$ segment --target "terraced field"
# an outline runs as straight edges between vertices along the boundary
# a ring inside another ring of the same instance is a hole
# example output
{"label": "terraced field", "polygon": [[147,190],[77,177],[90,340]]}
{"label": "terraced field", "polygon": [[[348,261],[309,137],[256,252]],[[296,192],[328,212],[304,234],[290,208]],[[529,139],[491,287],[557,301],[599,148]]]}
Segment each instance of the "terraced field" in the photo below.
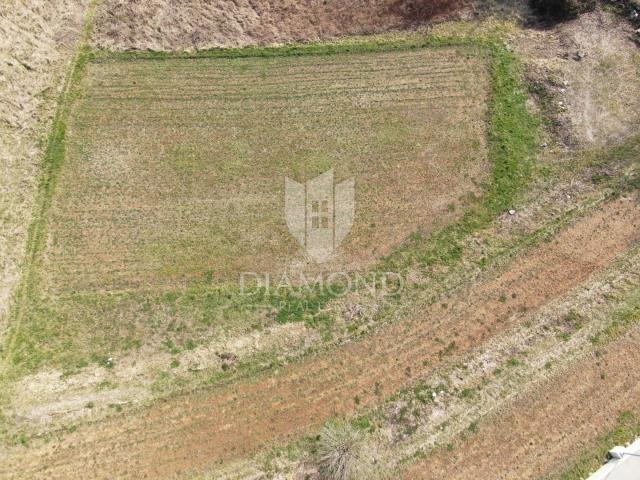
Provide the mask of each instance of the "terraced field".
{"label": "terraced field", "polygon": [[[584,358],[558,373],[555,377],[536,386],[538,390],[526,392],[505,408],[489,416],[480,426],[480,431],[470,439],[461,440],[449,451],[442,449],[406,471],[403,478],[407,480],[427,479],[467,479],[472,477],[513,479],[532,478],[547,479],[582,478],[592,470],[583,471],[581,475],[567,471],[584,450],[593,448],[598,437],[617,428],[619,417],[631,417],[632,431],[637,431],[638,407],[640,379],[634,365],[639,359],[640,334],[636,325],[624,336],[606,348]],[[597,469],[603,457],[597,455],[591,463],[591,469]],[[495,450],[497,445],[502,445],[497,456]],[[610,440],[604,447],[612,445]]]}
{"label": "terraced field", "polygon": [[[435,305],[412,319],[325,356],[313,356],[307,360],[284,369],[277,375],[231,385],[215,392],[179,398],[154,408],[138,419],[117,419],[104,426],[99,435],[89,429],[69,435],[66,445],[51,453],[42,447],[33,465],[22,467],[32,477],[46,464],[48,478],[65,478],[66,471],[91,462],[93,476],[116,474],[118,478],[136,478],[142,471],[153,477],[170,477],[188,469],[198,470],[253,453],[270,442],[280,442],[314,430],[333,415],[349,415],[380,402],[402,387],[436,369],[451,352],[450,345],[455,345],[455,354],[460,355],[522,322],[527,312],[535,311],[578,286],[640,240],[640,210],[633,199],[609,203],[603,210],[578,222],[554,239],[552,252],[545,243],[524,256],[520,262],[494,278],[478,284],[451,309],[444,313],[441,305]],[[108,457],[95,458],[95,452],[108,447]],[[583,246],[580,254],[574,250],[575,243]],[[3,474],[10,475],[10,466]],[[508,299],[500,299],[507,292]]]}

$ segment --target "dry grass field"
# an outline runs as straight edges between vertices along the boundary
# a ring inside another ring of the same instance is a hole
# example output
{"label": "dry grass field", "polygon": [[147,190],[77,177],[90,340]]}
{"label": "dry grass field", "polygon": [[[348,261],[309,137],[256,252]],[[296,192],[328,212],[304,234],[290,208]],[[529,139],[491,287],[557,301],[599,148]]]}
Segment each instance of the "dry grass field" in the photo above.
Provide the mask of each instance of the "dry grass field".
{"label": "dry grass field", "polygon": [[488,168],[484,133],[488,90],[487,73],[482,61],[451,50],[423,49],[415,52],[303,57],[137,61],[107,61],[91,64],[69,128],[68,153],[51,209],[51,233],[44,266],[50,293],[92,292],[179,287],[190,281],[210,279],[237,282],[240,272],[270,272],[275,275],[305,264],[304,252],[287,229],[284,208],[286,177],[303,182],[333,168],[336,180],[355,178],[356,218],[352,229],[327,269],[360,270],[391,251],[415,232],[429,233],[435,224],[444,224],[452,211],[463,209],[468,193],[478,192]]}
{"label": "dry grass field", "polygon": [[95,34],[91,42],[99,48],[118,51],[137,50],[172,51],[197,50],[218,47],[233,47],[251,45],[266,45],[334,39],[349,34],[368,34],[394,29],[412,27],[429,19],[455,16],[467,2],[455,0],[369,0],[365,2],[346,0],[236,0],[232,2],[224,0],[192,0],[181,2],[166,0],[149,0],[142,2],[123,0],[105,0],[100,6],[95,24]]}
{"label": "dry grass field", "polygon": [[[52,113],[54,92],[17,94],[16,84],[1,92],[0,119],[17,134],[8,170],[0,247],[0,347],[0,478],[128,478],[232,480],[492,479],[497,478],[578,480],[598,465],[610,442],[624,443],[640,430],[638,375],[628,371],[638,358],[640,297],[640,137],[637,133],[640,58],[634,28],[619,6],[605,6],[556,26],[538,24],[523,1],[500,5],[442,0],[377,0],[366,3],[306,0],[168,1],[103,0],[78,5],[67,21],[54,11],[51,30],[32,64],[22,51],[6,58],[12,78],[61,91],[48,136],[29,154],[43,156],[38,168],[14,161],[26,152],[17,122],[23,120],[30,143],[49,117],[29,120],[17,104]],[[49,68],[58,77],[76,38],[81,40],[65,80],[47,81],[42,50],[64,46]],[[331,254],[319,262],[308,245],[331,237]],[[27,21],[45,30],[47,11],[33,7]],[[335,183],[328,193],[313,181],[329,171]],[[0,14],[0,30],[17,31],[13,18]],[[418,27],[425,21],[457,16],[471,18]],[[81,10],[89,12],[82,35],[78,26]]]}

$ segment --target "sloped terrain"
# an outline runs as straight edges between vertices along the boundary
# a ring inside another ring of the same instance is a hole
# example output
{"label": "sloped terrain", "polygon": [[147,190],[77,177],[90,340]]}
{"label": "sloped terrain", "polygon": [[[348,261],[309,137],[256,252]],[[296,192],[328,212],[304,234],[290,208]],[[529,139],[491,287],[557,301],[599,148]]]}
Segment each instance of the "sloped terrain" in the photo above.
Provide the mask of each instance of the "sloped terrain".
{"label": "sloped terrain", "polygon": [[178,2],[171,0],[156,0],[141,2],[126,0],[107,0],[101,6],[96,21],[96,30],[93,42],[96,47],[112,50],[136,50],[177,51],[218,47],[232,47],[325,40],[351,34],[367,34],[411,26],[430,19],[455,13],[463,3],[457,0],[379,0],[367,1],[315,0],[294,1],[284,0],[217,0],[213,1],[197,0]]}
{"label": "sloped terrain", "polygon": [[[31,466],[21,465],[21,472],[36,479],[45,464],[47,478],[64,478],[82,464],[91,465],[93,478],[116,473],[118,478],[139,478],[141,472],[155,478],[169,478],[179,473],[254,453],[257,448],[273,440],[282,441],[316,428],[332,415],[352,415],[355,411],[375,404],[410,382],[407,370],[419,377],[437,367],[449,345],[454,341],[456,356],[520,321],[522,312],[535,310],[578,285],[640,239],[640,212],[634,200],[611,203],[602,211],[577,223],[556,238],[551,251],[545,243],[495,279],[477,285],[458,308],[444,315],[439,305],[409,321],[323,357],[314,356],[275,375],[253,382],[235,384],[212,394],[199,394],[175,400],[151,409],[139,418],[127,417],[102,425],[96,430],[88,426],[68,436],[62,445],[51,452],[46,444],[34,452],[34,462]],[[2,474],[11,478],[14,463],[9,462]],[[504,292],[510,293],[508,302],[499,299]],[[106,457],[97,454],[104,449],[110,452]],[[14,462],[24,462],[19,454]]]}

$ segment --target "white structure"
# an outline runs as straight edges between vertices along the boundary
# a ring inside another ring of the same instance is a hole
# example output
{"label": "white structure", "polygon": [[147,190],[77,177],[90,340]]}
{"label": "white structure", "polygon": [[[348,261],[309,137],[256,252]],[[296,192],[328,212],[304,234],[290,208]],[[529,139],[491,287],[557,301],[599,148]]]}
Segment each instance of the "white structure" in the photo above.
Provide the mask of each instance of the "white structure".
{"label": "white structure", "polygon": [[633,442],[633,443],[626,447],[616,446],[609,452],[610,460],[586,480],[640,480],[640,437]]}

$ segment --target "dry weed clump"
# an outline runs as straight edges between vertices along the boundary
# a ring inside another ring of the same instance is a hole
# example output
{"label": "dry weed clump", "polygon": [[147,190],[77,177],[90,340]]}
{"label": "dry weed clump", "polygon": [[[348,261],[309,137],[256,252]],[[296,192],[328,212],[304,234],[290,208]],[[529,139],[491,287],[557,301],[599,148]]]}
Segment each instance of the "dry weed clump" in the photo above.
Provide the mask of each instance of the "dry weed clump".
{"label": "dry weed clump", "polygon": [[355,480],[365,477],[369,464],[365,453],[363,433],[346,422],[334,422],[326,425],[320,435],[318,450],[318,470],[321,478],[325,480]]}

